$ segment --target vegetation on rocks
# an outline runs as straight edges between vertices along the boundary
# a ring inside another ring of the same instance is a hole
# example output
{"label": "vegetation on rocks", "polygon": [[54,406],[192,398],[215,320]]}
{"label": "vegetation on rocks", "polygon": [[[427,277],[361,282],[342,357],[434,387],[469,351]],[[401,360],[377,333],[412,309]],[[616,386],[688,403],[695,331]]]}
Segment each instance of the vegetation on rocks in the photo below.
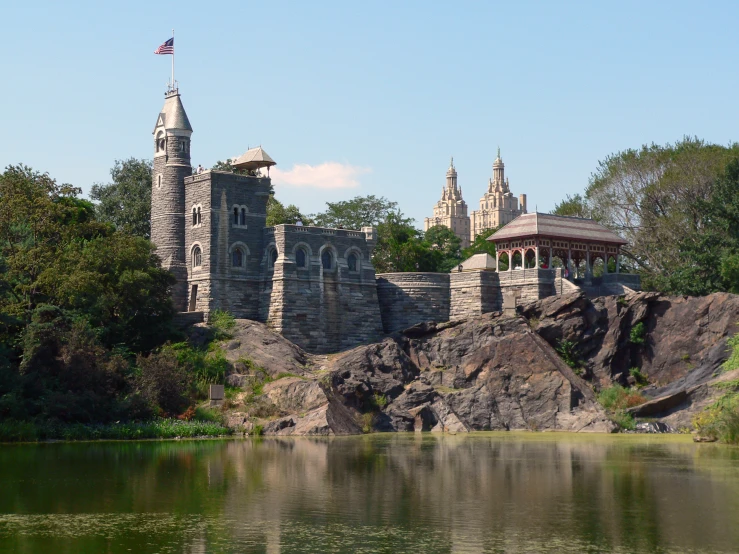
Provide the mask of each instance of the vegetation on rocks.
{"label": "vegetation on rocks", "polygon": [[[739,444],[739,380],[719,382],[712,386],[723,392],[716,401],[694,417],[693,423],[699,436],[712,440],[716,440],[730,444]],[[739,333],[728,340],[731,355],[723,365],[723,371],[732,371],[739,368]]]}
{"label": "vegetation on rocks", "polygon": [[633,430],[635,427],[635,422],[632,416],[624,410],[644,403],[646,399],[642,394],[636,391],[622,387],[623,386],[617,384],[604,389],[597,396],[599,402],[606,410],[611,420],[621,428],[627,430]]}

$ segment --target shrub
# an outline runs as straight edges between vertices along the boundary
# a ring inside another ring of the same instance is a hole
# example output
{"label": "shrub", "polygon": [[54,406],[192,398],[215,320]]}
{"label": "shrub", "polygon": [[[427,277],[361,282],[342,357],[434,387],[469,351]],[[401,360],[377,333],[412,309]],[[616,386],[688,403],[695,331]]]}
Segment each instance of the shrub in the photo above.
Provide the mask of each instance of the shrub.
{"label": "shrub", "polygon": [[236,323],[234,316],[228,312],[221,310],[215,310],[209,313],[208,324],[213,331],[215,341],[216,340],[224,340],[232,337],[232,332]]}
{"label": "shrub", "polygon": [[614,411],[621,410],[640,405],[647,400],[642,394],[623,387],[617,384],[604,389],[598,394],[598,400],[605,409]]}
{"label": "shrub", "polygon": [[642,373],[640,369],[636,367],[632,367],[629,371],[636,381],[637,385],[642,386],[647,386],[648,382],[647,376],[643,373]]}
{"label": "shrub", "polygon": [[136,361],[141,371],[137,379],[137,386],[143,396],[153,405],[159,407],[161,411],[167,414],[177,414],[182,412],[188,405],[189,380],[185,369],[179,362],[173,351],[169,349],[164,349],[147,357],[139,356]]}
{"label": "shrub", "polygon": [[641,345],[645,344],[646,340],[646,328],[643,322],[639,322],[631,328],[630,335],[630,341],[632,344]]}
{"label": "shrub", "polygon": [[557,341],[556,351],[565,363],[573,369],[580,369],[581,365],[580,361],[578,359],[576,351],[576,344],[570,340],[561,339]]}
{"label": "shrub", "polygon": [[717,383],[713,386],[728,391],[713,404],[693,418],[693,424],[700,435],[729,444],[739,444],[739,380]]}
{"label": "shrub", "polygon": [[728,358],[721,367],[726,371],[730,371],[739,368],[739,333],[738,333],[728,339],[727,344],[730,349],[730,354]]}
{"label": "shrub", "polygon": [[372,432],[375,419],[375,412],[368,412],[361,414],[361,425],[363,433],[370,433]]}

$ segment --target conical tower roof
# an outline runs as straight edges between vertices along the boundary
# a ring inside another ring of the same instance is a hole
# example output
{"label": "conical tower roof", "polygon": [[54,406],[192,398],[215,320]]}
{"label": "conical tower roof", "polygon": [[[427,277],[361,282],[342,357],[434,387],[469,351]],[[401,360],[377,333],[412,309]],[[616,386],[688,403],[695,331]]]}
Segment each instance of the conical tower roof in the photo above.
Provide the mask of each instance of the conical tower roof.
{"label": "conical tower roof", "polygon": [[166,130],[179,130],[192,132],[193,130],[186,113],[178,92],[168,93],[165,97],[165,102],[156,124],[155,129],[163,126]]}

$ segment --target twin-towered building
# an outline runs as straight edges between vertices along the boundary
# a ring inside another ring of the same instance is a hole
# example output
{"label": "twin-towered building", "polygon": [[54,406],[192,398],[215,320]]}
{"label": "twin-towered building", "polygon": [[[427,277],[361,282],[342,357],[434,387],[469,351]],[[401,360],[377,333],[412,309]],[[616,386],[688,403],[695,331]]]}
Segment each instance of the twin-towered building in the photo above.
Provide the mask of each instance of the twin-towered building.
{"label": "twin-towered building", "polygon": [[433,217],[424,219],[424,230],[440,225],[450,228],[460,239],[462,248],[467,247],[479,235],[487,230],[499,227],[506,224],[527,211],[525,194],[521,194],[517,200],[511,193],[508,180],[503,173],[505,167],[498,149],[498,155],[493,165],[493,177],[489,180],[487,189],[480,201],[480,209],[468,215],[467,205],[462,196],[462,191],[457,182],[457,172],[452,161],[446,175],[446,184],[442,190],[442,196],[435,206]]}

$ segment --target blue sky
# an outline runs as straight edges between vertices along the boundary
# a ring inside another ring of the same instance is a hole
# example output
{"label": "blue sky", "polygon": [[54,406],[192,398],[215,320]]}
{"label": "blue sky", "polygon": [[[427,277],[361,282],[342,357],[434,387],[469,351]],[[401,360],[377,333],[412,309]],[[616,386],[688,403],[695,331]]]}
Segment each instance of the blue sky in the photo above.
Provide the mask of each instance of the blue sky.
{"label": "blue sky", "polygon": [[170,71],[170,56],[154,56],[153,50],[176,30],[176,75],[193,130],[192,163],[207,166],[259,144],[278,162],[277,197],[309,213],[322,210],[325,202],[373,193],[393,200],[420,225],[439,197],[449,159],[453,154],[466,201],[475,210],[489,178],[496,148],[500,146],[513,194],[527,193],[530,210],[548,211],[568,193],[582,192],[599,161],[613,152],[651,142],[666,143],[691,134],[722,145],[739,139],[736,24],[739,19],[739,2],[433,2],[181,2],[78,3],[16,2],[3,4],[3,32],[0,37],[4,83],[0,90],[0,166],[22,162],[87,191],[94,182],[107,182],[115,158],[152,157],[152,133]]}

